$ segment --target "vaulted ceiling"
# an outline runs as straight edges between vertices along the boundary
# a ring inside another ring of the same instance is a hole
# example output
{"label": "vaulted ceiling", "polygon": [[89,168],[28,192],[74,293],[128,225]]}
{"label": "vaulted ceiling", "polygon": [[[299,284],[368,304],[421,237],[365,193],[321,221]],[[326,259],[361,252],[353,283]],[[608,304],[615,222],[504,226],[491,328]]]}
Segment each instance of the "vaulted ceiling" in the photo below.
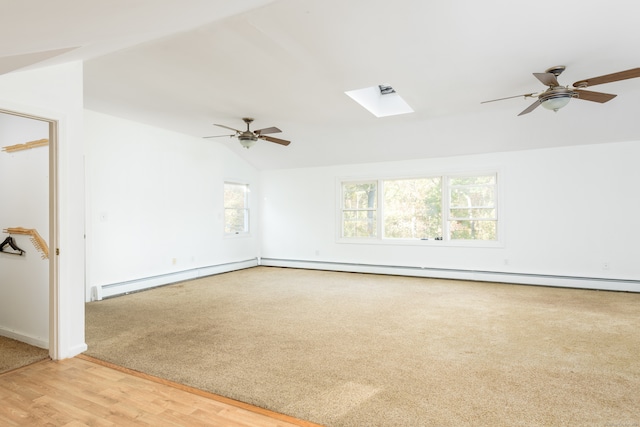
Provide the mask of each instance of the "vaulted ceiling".
{"label": "vaulted ceiling", "polygon": [[[516,116],[534,101],[520,97],[484,105],[481,101],[542,91],[546,88],[531,74],[559,64],[568,67],[558,79],[563,86],[582,79],[639,67],[640,28],[636,23],[640,6],[627,0],[594,1],[420,0],[97,0],[85,1],[1,0],[0,74],[78,60],[85,60],[85,108],[199,137],[228,133],[212,123],[243,129],[242,117],[255,117],[254,129],[277,126],[284,132],[272,136],[293,141],[288,148],[262,141],[247,151],[231,138],[209,139],[208,143],[226,145],[259,169],[302,167],[434,157],[640,139],[640,78],[600,85],[592,89],[619,95],[606,104],[574,99],[557,113],[540,108],[522,117]],[[354,102],[343,92],[381,84],[390,84],[416,111],[406,115],[377,118]]]}

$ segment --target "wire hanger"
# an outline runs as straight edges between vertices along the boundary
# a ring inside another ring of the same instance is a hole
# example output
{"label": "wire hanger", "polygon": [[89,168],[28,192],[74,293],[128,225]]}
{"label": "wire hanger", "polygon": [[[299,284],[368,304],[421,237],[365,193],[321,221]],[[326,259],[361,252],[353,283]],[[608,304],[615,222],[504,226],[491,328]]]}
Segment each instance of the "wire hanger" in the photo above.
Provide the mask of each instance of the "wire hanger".
{"label": "wire hanger", "polygon": [[[12,236],[8,236],[0,245],[0,252],[22,256],[25,252],[25,251],[19,248],[16,244]],[[14,250],[12,251],[7,251],[7,246],[8,246]]]}

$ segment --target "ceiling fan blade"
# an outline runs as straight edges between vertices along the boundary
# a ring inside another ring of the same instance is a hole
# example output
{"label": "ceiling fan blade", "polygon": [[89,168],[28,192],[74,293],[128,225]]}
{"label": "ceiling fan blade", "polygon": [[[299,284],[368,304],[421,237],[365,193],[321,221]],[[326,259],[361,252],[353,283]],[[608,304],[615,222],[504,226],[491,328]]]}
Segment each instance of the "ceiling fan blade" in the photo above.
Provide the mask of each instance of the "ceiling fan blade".
{"label": "ceiling fan blade", "polygon": [[559,84],[555,75],[551,73],[547,72],[548,73],[533,73],[534,76],[545,85],[550,87],[554,87],[559,86]]}
{"label": "ceiling fan blade", "polygon": [[539,100],[536,100],[536,101],[520,113],[518,116],[523,116],[521,115],[527,114],[534,110],[536,108],[541,104]]}
{"label": "ceiling fan blade", "polygon": [[268,127],[270,128],[266,128],[257,130],[254,131],[255,134],[260,135],[276,133],[278,133],[282,132],[279,128],[275,127]]}
{"label": "ceiling fan blade", "polygon": [[223,125],[219,124],[213,124],[216,126],[228,129],[234,131],[238,133],[242,133],[242,131]]}
{"label": "ceiling fan blade", "polygon": [[287,146],[290,144],[290,141],[285,140],[277,138],[261,135],[260,134],[259,138],[264,140],[282,145]]}
{"label": "ceiling fan blade", "polygon": [[217,138],[222,137],[235,137],[235,135],[217,135],[213,136],[208,136],[202,137],[205,139]]}
{"label": "ceiling fan blade", "polygon": [[534,93],[531,93],[527,94],[519,95],[507,97],[496,99],[485,101],[481,102],[481,104],[487,103],[504,100],[516,98],[523,97],[525,98],[534,96]]}
{"label": "ceiling fan blade", "polygon": [[586,100],[600,103],[604,103],[609,101],[618,95],[599,92],[588,91],[584,90],[576,89],[573,91],[578,94],[578,99]]}
{"label": "ceiling fan blade", "polygon": [[628,70],[596,77],[579,81],[573,84],[574,87],[582,88],[590,86],[623,80],[640,77],[640,68],[636,68]]}

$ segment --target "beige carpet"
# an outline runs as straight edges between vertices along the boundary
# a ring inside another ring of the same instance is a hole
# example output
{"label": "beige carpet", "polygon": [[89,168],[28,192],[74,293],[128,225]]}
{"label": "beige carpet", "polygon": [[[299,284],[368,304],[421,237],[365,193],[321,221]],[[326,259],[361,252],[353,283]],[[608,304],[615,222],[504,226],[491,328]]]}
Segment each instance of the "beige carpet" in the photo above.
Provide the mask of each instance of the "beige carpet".
{"label": "beige carpet", "polygon": [[48,358],[48,350],[37,347],[9,338],[0,335],[0,373],[9,371]]}
{"label": "beige carpet", "polygon": [[87,304],[86,311],[88,355],[276,411],[330,426],[640,426],[640,294],[622,293],[387,276],[258,267]]}

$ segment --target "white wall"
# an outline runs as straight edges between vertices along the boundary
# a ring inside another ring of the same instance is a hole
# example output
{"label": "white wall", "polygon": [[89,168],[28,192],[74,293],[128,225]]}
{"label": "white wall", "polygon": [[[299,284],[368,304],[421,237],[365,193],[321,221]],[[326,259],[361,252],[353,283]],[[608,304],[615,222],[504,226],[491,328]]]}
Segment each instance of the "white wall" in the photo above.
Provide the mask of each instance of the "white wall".
{"label": "white wall", "polygon": [[[50,298],[50,318],[55,321],[50,323],[50,355],[55,359],[71,357],[85,350],[84,333],[84,182],[82,132],[82,112],[83,94],[82,65],[79,61],[62,65],[21,72],[0,75],[0,109],[33,115],[57,121],[59,128],[59,137],[56,156],[58,168],[57,177],[57,195],[59,220],[58,229],[58,245],[61,256],[52,255],[49,263],[57,263],[58,289]],[[53,235],[43,237],[49,244],[51,251],[55,253]]]}
{"label": "white wall", "polygon": [[[82,64],[77,62],[0,76],[0,109],[56,120],[59,126],[57,157],[58,244],[60,256],[55,255],[55,235],[46,236],[58,274],[58,290],[51,296],[50,353],[57,360],[84,352],[84,304],[93,285],[127,281],[245,260],[258,256],[274,260],[311,261],[331,268],[332,263],[426,267],[428,275],[473,271],[489,271],[532,276],[535,283],[553,283],[552,277],[575,277],[574,285],[640,291],[636,244],[640,239],[640,228],[636,225],[640,212],[640,199],[636,196],[640,173],[636,164],[640,154],[640,145],[637,141],[510,153],[294,170],[265,171],[260,174],[221,145],[82,110]],[[431,246],[343,244],[336,242],[336,177],[372,177],[471,170],[493,168],[500,170],[505,238],[502,248],[435,247]],[[222,183],[225,179],[248,182],[252,188],[252,235],[245,238],[224,238],[222,231]],[[83,124],[85,119],[90,130],[86,136],[88,199],[85,206]],[[87,215],[87,279],[85,283],[85,208]],[[35,301],[41,298],[40,290],[28,292]],[[518,282],[516,277],[499,275],[495,278]],[[36,336],[42,335],[42,327],[38,321]],[[257,222],[259,193],[261,216]]]}
{"label": "white wall", "polygon": [[[640,265],[637,260],[640,231],[636,221],[640,216],[640,198],[636,196],[640,173],[636,160],[640,157],[640,141],[470,156],[304,169],[262,171],[261,176],[262,250],[263,264],[285,265],[353,270],[358,264],[411,267],[398,273],[446,277],[497,280],[501,281],[640,291]],[[336,180],[342,177],[375,178],[438,173],[451,173],[492,169],[499,171],[502,209],[499,213],[504,233],[504,243],[497,247],[464,247],[440,245],[435,241],[422,245],[348,244],[337,242],[337,216]],[[495,272],[508,274],[478,274],[478,272]]]}
{"label": "white wall", "polygon": [[[111,286],[133,281],[155,285],[174,281],[188,276],[173,274],[178,272],[255,259],[259,250],[259,232],[257,228],[258,184],[258,172],[218,142],[176,133],[87,110],[85,116],[87,187],[87,266],[86,299],[90,301],[93,286]],[[251,234],[247,237],[225,237],[223,231],[223,184],[225,180],[248,183],[251,189]]]}
{"label": "white wall", "polygon": [[[49,259],[42,259],[41,254],[30,241],[30,236],[17,234],[11,236],[19,248],[26,252],[20,256],[0,252],[0,334],[48,349],[49,335]],[[48,242],[49,230],[49,151],[47,146],[27,150],[12,152],[0,152],[0,200],[2,204],[0,211],[0,228],[19,227],[34,229]],[[49,137],[49,126],[46,122],[0,113],[0,146],[4,147],[24,143]],[[0,234],[0,242],[4,241],[8,234]]]}

